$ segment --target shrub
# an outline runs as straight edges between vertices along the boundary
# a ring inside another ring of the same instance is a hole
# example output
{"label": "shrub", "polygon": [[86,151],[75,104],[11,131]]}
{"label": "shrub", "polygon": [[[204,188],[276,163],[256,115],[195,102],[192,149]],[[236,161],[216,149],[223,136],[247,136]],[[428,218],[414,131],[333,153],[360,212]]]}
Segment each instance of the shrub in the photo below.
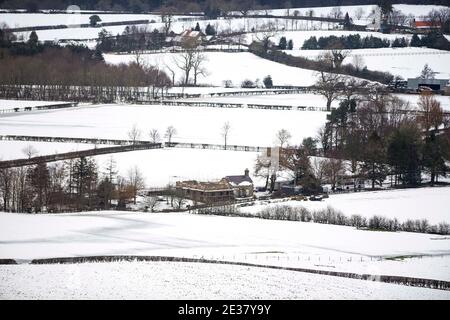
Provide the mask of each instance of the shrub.
{"label": "shrub", "polygon": [[271,88],[273,87],[273,83],[272,79],[270,75],[266,76],[263,80],[264,86],[267,88]]}
{"label": "shrub", "polygon": [[241,88],[255,88],[256,86],[254,82],[248,79],[244,80],[241,84]]}
{"label": "shrub", "polygon": [[449,224],[448,224],[444,222],[440,222],[437,227],[437,231],[439,234],[446,235],[450,234],[450,228]]}
{"label": "shrub", "polygon": [[308,209],[304,208],[305,207],[300,207],[299,209],[300,221],[305,222],[310,222],[312,220],[312,216]]}

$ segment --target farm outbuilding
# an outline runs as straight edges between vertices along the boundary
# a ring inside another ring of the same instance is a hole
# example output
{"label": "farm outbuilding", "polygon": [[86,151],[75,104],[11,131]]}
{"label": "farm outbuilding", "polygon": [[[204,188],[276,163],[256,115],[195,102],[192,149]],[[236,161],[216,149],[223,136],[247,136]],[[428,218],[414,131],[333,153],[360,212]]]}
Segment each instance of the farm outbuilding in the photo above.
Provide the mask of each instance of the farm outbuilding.
{"label": "farm outbuilding", "polygon": [[412,78],[408,78],[408,84],[407,86],[409,90],[417,90],[421,87],[428,87],[435,91],[444,90],[444,89],[449,83],[449,79],[432,79]]}

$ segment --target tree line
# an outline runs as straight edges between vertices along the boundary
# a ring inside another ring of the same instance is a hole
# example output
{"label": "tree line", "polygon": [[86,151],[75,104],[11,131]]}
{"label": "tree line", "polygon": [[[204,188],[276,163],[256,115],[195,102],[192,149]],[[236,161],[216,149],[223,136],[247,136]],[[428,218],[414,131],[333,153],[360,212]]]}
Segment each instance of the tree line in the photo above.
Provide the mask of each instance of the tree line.
{"label": "tree line", "polygon": [[367,98],[362,101],[358,101],[356,96],[350,96],[341,102],[338,108],[332,111],[328,121],[321,133],[321,141],[324,151],[330,156],[351,160],[351,172],[356,175],[363,173],[371,182],[372,188],[381,184],[389,175],[392,186],[417,186],[421,184],[423,172],[429,174],[431,184],[437,183],[439,176],[446,176],[450,171],[448,164],[450,157],[450,118],[444,113],[440,104],[429,92],[421,95],[417,106],[414,110],[408,103],[376,88],[372,88]]}
{"label": "tree line", "polygon": [[4,169],[0,169],[0,210],[7,212],[29,212],[27,213],[78,211],[93,210],[116,208],[125,209],[128,203],[135,203],[138,193],[144,186],[144,178],[137,167],[130,168],[126,176],[118,175],[114,158],[110,158],[105,168],[101,169],[93,158],[83,158],[52,164],[42,163],[32,166]]}
{"label": "tree line", "polygon": [[413,34],[411,41],[404,37],[399,37],[392,40],[371,36],[362,37],[358,34],[336,37],[338,36],[319,37],[318,39],[314,36],[312,36],[304,42],[301,49],[310,50],[322,50],[333,49],[337,48],[354,50],[353,49],[379,48],[400,47],[425,47],[444,50],[450,50],[450,43],[440,32],[431,32],[420,37],[416,34]]}
{"label": "tree line", "polygon": [[[450,172],[450,117],[444,113],[440,104],[431,94],[426,93],[421,96],[417,108],[412,108],[408,103],[377,88],[372,88],[364,99],[354,93],[349,93],[340,103],[338,108],[332,110],[327,122],[315,138],[306,138],[300,146],[282,149],[280,155],[280,166],[293,172],[294,183],[302,186],[308,192],[317,192],[325,182],[331,184],[333,191],[341,179],[353,181],[356,190],[356,179],[368,180],[373,190],[388,182],[393,187],[416,187],[422,185],[424,173],[428,176],[426,180],[432,185],[439,183],[439,177],[446,177]],[[287,142],[290,135],[279,131],[278,135],[281,146]],[[318,155],[317,150],[318,142],[323,147],[320,155],[326,159],[315,159],[311,162],[310,156]],[[268,163],[257,162],[255,173],[267,169]]]}
{"label": "tree line", "polygon": [[279,220],[309,222],[337,225],[349,226],[365,230],[388,231],[394,232],[399,231],[425,233],[446,235],[450,234],[450,224],[443,222],[433,225],[426,219],[408,219],[402,222],[395,218],[389,218],[379,215],[374,215],[367,218],[358,214],[347,216],[340,211],[328,206],[327,208],[315,210],[310,210],[302,206],[296,207],[285,205],[276,205],[263,208],[253,213],[245,213],[241,212],[234,206],[209,207],[195,210],[197,214],[209,214],[231,216],[239,216],[272,220]]}
{"label": "tree line", "polygon": [[352,49],[375,48],[383,48],[390,47],[394,42],[399,43],[405,43],[404,47],[407,46],[407,40],[403,38],[396,39],[392,41],[372,36],[367,36],[363,38],[358,34],[344,36],[336,37],[338,36],[319,37],[318,40],[315,36],[311,36],[309,39],[305,40],[301,48],[301,49],[312,50],[324,50],[338,47],[344,49]]}
{"label": "tree line", "polygon": [[104,62],[102,53],[97,50],[91,50],[84,46],[71,45],[64,47],[57,45],[40,43],[34,33],[32,32],[28,41],[24,43],[15,43],[4,31],[0,51],[0,96],[6,98],[16,98],[42,100],[60,100],[110,102],[119,100],[130,101],[138,99],[142,95],[153,97],[172,84],[165,72],[156,66],[147,65],[138,60],[128,64],[111,65]]}
{"label": "tree line", "polygon": [[[450,172],[450,115],[444,112],[440,104],[431,93],[425,92],[420,96],[417,107],[413,107],[403,100],[388,93],[385,88],[348,78],[346,85],[341,87],[338,93],[334,87],[332,102],[340,97],[339,107],[332,109],[326,123],[315,136],[304,139],[299,145],[290,145],[291,134],[283,128],[277,132],[276,138],[279,148],[278,158],[258,156],[254,169],[255,175],[266,179],[265,189],[274,193],[278,170],[290,174],[294,186],[301,186],[303,194],[315,194],[321,192],[323,184],[330,184],[333,191],[342,183],[352,184],[352,189],[357,190],[359,185],[365,185],[365,181],[369,182],[372,189],[380,188],[387,183],[393,188],[418,187],[425,181],[431,185],[439,184],[440,177],[446,177]],[[361,87],[366,87],[364,92],[359,91]]]}
{"label": "tree line", "polygon": [[96,47],[100,52],[132,52],[146,50],[157,50],[163,48],[165,45],[166,34],[156,29],[150,31],[145,27],[139,27],[134,25],[132,26],[127,26],[121,34],[113,35],[105,29],[103,29],[99,32]]}

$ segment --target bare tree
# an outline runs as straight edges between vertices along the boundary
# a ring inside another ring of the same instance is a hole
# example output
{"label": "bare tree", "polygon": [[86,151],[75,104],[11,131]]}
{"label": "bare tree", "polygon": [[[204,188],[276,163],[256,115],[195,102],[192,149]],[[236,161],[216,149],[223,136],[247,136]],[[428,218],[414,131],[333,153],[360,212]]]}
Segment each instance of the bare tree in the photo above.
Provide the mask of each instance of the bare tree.
{"label": "bare tree", "polygon": [[233,43],[234,43],[238,45],[238,49],[241,49],[241,47],[244,43],[245,45],[246,38],[246,34],[242,32],[244,31],[242,30],[237,30],[237,33],[232,36],[231,38]]}
{"label": "bare tree", "polygon": [[175,65],[183,72],[183,84],[184,86],[188,85],[191,71],[193,66],[194,55],[194,51],[190,50],[187,51],[183,53],[182,53],[176,58],[174,60]]}
{"label": "bare tree", "polygon": [[135,50],[134,51],[133,58],[133,62],[140,68],[142,68],[144,65],[144,60],[142,56],[142,50],[138,48]]}
{"label": "bare tree", "polygon": [[390,23],[394,25],[398,25],[401,26],[405,25],[408,19],[408,16],[404,14],[399,10],[393,10],[389,18]]}
{"label": "bare tree", "polygon": [[149,133],[150,139],[151,142],[154,143],[158,143],[160,140],[160,135],[158,130],[156,129],[151,129]]}
{"label": "bare tree", "polygon": [[196,48],[198,43],[193,39],[188,39],[183,42],[182,46],[185,51],[179,55],[173,60],[177,68],[181,70],[183,74],[183,83],[185,86],[188,85],[191,73],[194,68],[196,64],[197,74],[198,75],[202,69],[203,65],[202,65],[205,59]]}
{"label": "bare tree", "polygon": [[177,209],[181,209],[183,205],[184,205],[186,201],[183,191],[175,188],[176,189],[172,189],[170,193],[171,203],[172,207],[173,207]]}
{"label": "bare tree", "polygon": [[267,189],[269,184],[269,179],[271,175],[271,159],[268,157],[259,155],[256,160],[255,166],[254,169],[254,175],[258,177],[261,177],[265,179],[265,189]]}
{"label": "bare tree", "polygon": [[175,84],[175,79],[176,73],[174,69],[174,68],[171,67],[167,64],[165,64],[165,67],[169,72],[171,76],[172,85],[174,86]]}
{"label": "bare tree", "polygon": [[326,159],[317,157],[313,157],[311,163],[311,168],[314,175],[317,179],[318,181],[321,185],[325,182],[326,170]]}
{"label": "bare tree", "polygon": [[450,30],[448,29],[450,20],[450,8],[442,8],[440,9],[433,9],[428,15],[428,19],[431,23],[432,21],[433,26],[440,28],[442,32],[449,32]]}
{"label": "bare tree", "polygon": [[163,25],[163,31],[166,37],[169,33],[172,26],[173,20],[173,9],[171,8],[165,7],[161,9],[161,18]]}
{"label": "bare tree", "polygon": [[135,123],[128,133],[128,136],[130,140],[131,140],[133,144],[137,144],[135,143],[140,139],[141,135],[141,131],[137,126]]}
{"label": "bare tree", "polygon": [[226,150],[227,146],[227,141],[228,137],[231,127],[230,123],[228,121],[224,123],[221,130],[221,134],[224,139],[224,147]]}
{"label": "bare tree", "polygon": [[111,206],[117,175],[118,174],[116,162],[113,156],[110,156],[106,165],[104,176],[106,177],[104,195],[105,204],[105,208],[107,209]]}
{"label": "bare tree", "polygon": [[320,64],[324,66],[324,70],[330,71],[331,72],[333,70],[334,66],[334,60],[331,50],[324,50],[318,55],[316,59]]}
{"label": "bare tree", "polygon": [[324,164],[324,174],[327,179],[332,186],[333,191],[334,190],[338,181],[339,177],[340,177],[345,173],[344,162],[340,159],[327,158]]}
{"label": "bare tree", "polygon": [[169,126],[166,130],[164,138],[165,137],[170,145],[171,141],[172,143],[172,140],[173,136],[177,134],[177,130],[173,126]]}
{"label": "bare tree", "polygon": [[159,202],[158,197],[154,196],[147,196],[146,198],[145,196],[144,204],[147,210],[150,210],[150,212],[155,212],[155,211],[159,205]]}
{"label": "bare tree", "polygon": [[144,178],[141,172],[137,166],[134,166],[128,170],[127,178],[127,182],[130,187],[132,194],[134,204],[136,204],[137,194],[138,196],[139,191],[145,188],[145,185]]}
{"label": "bare tree", "polygon": [[205,62],[208,61],[207,57],[203,54],[197,51],[196,50],[193,57],[193,61],[192,65],[194,78],[194,85],[197,85],[197,79],[199,75],[206,76],[207,74],[207,70],[205,67]]}
{"label": "bare tree", "polygon": [[339,97],[341,93],[342,83],[342,79],[343,81],[342,75],[333,73],[320,72],[318,80],[315,85],[315,88],[319,94],[325,97],[327,101],[326,105],[327,111],[331,111],[331,103]]}
{"label": "bare tree", "polygon": [[359,99],[358,92],[362,89],[368,86],[368,81],[364,80],[360,80],[357,78],[347,76],[343,76],[343,84],[341,92],[341,97],[348,101],[352,99]]}
{"label": "bare tree", "polygon": [[340,48],[336,47],[335,47],[331,49],[331,53],[333,60],[333,67],[337,69],[341,67],[343,62],[348,55],[350,54],[350,50],[344,50]]}
{"label": "bare tree", "polygon": [[301,147],[297,147],[293,147],[284,149],[281,149],[280,158],[280,166],[285,169],[289,170],[290,174],[294,179],[294,185],[302,185],[306,190],[308,182],[312,176],[312,172],[310,160],[308,155],[305,149]]}
{"label": "bare tree", "polygon": [[269,23],[261,25],[262,31],[257,33],[256,35],[256,39],[262,43],[264,51],[267,51],[270,45],[270,39],[276,35],[276,29],[275,25],[271,22],[267,22]]}
{"label": "bare tree", "polygon": [[285,145],[289,145],[289,142],[292,136],[291,135],[289,131],[285,129],[282,129],[278,131],[276,135],[277,143],[279,143],[279,144],[282,149]]}
{"label": "bare tree", "polygon": [[358,54],[354,54],[356,55],[353,55],[353,64],[355,68],[359,71],[361,71],[366,65],[363,56]]}
{"label": "bare tree", "polygon": [[253,1],[251,0],[243,0],[236,2],[235,5],[238,9],[240,13],[241,13],[243,17],[247,17],[247,16],[254,5]]}
{"label": "bare tree", "polygon": [[340,7],[335,7],[331,9],[329,16],[333,18],[338,19],[342,18],[343,14],[343,13]]}
{"label": "bare tree", "polygon": [[356,9],[355,14],[354,12],[356,19],[360,20],[365,14],[365,10],[363,8],[359,7],[360,8]]}
{"label": "bare tree", "polygon": [[22,149],[22,151],[29,159],[37,155],[38,154],[38,150],[34,147],[32,145],[28,145]]}
{"label": "bare tree", "polygon": [[420,112],[417,117],[417,121],[419,122],[421,126],[424,130],[428,131],[433,127],[436,131],[440,126],[444,121],[444,113],[439,101],[436,100],[431,94],[427,93],[423,93],[419,98],[418,107]]}

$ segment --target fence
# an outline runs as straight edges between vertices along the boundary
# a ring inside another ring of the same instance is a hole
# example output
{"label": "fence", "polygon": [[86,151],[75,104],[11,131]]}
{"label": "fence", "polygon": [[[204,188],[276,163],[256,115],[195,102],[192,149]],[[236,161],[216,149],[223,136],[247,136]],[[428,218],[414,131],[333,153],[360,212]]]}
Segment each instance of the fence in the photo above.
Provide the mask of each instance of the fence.
{"label": "fence", "polygon": [[33,259],[30,264],[56,264],[100,262],[131,261],[173,262],[200,263],[221,264],[273,269],[309,273],[330,276],[342,277],[347,278],[398,284],[416,287],[423,287],[444,290],[450,290],[450,281],[410,277],[374,274],[362,274],[350,272],[329,271],[329,270],[306,268],[292,267],[269,264],[260,264],[238,261],[220,260],[220,257],[208,259],[203,257],[199,258],[185,257],[155,256],[140,256],[126,255],[124,256],[99,256],[77,257],[52,258],[46,259]]}
{"label": "fence", "polygon": [[101,144],[117,145],[121,146],[126,145],[133,145],[131,144],[139,145],[148,144],[150,141],[135,140],[137,141],[129,140],[110,139],[90,138],[64,137],[37,136],[11,135],[0,135],[0,140],[9,141],[25,141],[48,142],[73,143],[81,143],[92,144],[96,145]]}
{"label": "fence", "polygon": [[323,107],[303,106],[274,105],[264,104],[252,104],[230,103],[214,102],[198,101],[185,101],[167,100],[163,101],[153,100],[148,101],[140,101],[140,103],[145,104],[171,106],[196,107],[219,108],[245,108],[252,109],[275,110],[286,110],[309,111],[318,111],[327,112],[327,109]]}
{"label": "fence", "polygon": [[73,152],[62,153],[43,156],[34,157],[27,159],[19,159],[4,161],[0,161],[0,169],[25,166],[29,165],[33,165],[43,163],[59,161],[84,157],[116,153],[133,151],[153,149],[158,149],[162,148],[162,144],[157,144],[148,143],[144,144],[140,144],[116,147],[98,148]]}
{"label": "fence", "polygon": [[62,103],[58,104],[44,105],[38,106],[18,107],[14,107],[6,109],[0,109],[0,114],[13,113],[22,112],[26,112],[40,110],[44,110],[59,109],[77,107],[79,103]]}
{"label": "fence", "polygon": [[254,146],[236,145],[226,145],[198,143],[194,143],[184,142],[186,143],[178,142],[166,142],[163,146],[170,148],[180,148],[201,149],[222,150],[235,151],[258,152],[267,152],[271,147]]}
{"label": "fence", "polygon": [[[130,140],[106,139],[88,138],[66,137],[33,136],[15,135],[0,135],[0,141],[23,141],[46,142],[73,143],[81,143],[98,145],[99,144],[106,144],[118,146],[123,146],[150,145],[149,141],[138,140],[134,141]],[[263,152],[268,155],[271,147],[265,146],[232,145],[200,143],[184,142],[164,142],[157,144],[162,146],[159,148],[176,148],[199,149],[221,150],[232,151],[259,152]],[[323,156],[323,149],[316,149],[315,154],[317,156]]]}
{"label": "fence", "polygon": [[222,97],[245,96],[266,95],[289,94],[301,94],[314,92],[312,87],[291,87],[287,86],[285,87],[280,87],[276,89],[247,90],[245,89],[238,91],[216,92],[202,94],[178,93],[168,93],[164,94],[164,98],[170,99],[171,98],[195,98],[218,97]]}
{"label": "fence", "polygon": [[[226,52],[233,53],[246,52],[249,50],[248,49],[226,48],[197,48],[196,51],[203,52]],[[138,52],[141,54],[151,54],[172,53],[182,53],[187,52],[187,50],[182,48],[169,48],[171,49],[162,50],[164,49],[156,50],[144,50]],[[128,52],[111,52],[115,55],[132,55],[132,53]]]}

